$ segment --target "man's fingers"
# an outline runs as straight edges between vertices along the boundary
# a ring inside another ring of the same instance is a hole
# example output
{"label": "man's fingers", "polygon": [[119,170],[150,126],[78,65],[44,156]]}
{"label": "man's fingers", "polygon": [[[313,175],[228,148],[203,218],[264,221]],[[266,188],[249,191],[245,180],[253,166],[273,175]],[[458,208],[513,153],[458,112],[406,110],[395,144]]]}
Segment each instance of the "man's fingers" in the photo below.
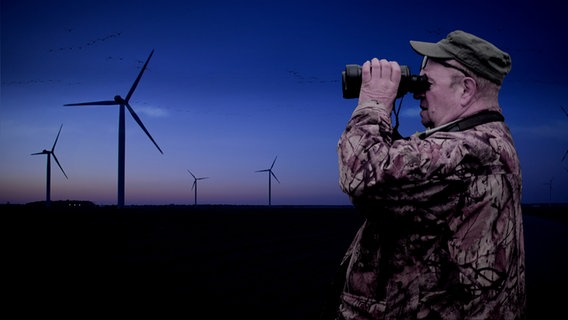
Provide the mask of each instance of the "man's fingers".
{"label": "man's fingers", "polygon": [[377,58],[373,58],[371,61],[371,74],[375,77],[379,77],[381,74],[381,66],[379,61]]}
{"label": "man's fingers", "polygon": [[400,65],[395,61],[390,61],[389,63],[391,67],[391,80],[394,81],[398,81],[398,78],[399,80],[401,76],[401,72]]}
{"label": "man's fingers", "polygon": [[365,82],[369,81],[371,77],[371,62],[369,61],[367,61],[363,64],[362,69],[362,81]]}

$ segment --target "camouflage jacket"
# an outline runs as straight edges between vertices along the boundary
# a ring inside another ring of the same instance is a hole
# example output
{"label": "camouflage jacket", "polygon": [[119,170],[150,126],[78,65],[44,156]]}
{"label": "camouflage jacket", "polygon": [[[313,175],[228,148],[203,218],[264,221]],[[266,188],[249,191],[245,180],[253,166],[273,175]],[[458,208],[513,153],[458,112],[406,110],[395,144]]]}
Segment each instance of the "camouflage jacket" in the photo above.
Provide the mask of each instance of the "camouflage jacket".
{"label": "camouflage jacket", "polygon": [[504,122],[498,121],[481,124],[467,130],[450,132],[438,131],[426,137],[417,135],[393,141],[393,136],[390,116],[379,103],[360,104],[354,112],[338,142],[338,157],[341,188],[365,217],[365,221],[356,234],[342,262],[346,270],[339,300],[337,319],[525,319],[525,279],[524,242],[521,208],[521,169],[510,131]]}

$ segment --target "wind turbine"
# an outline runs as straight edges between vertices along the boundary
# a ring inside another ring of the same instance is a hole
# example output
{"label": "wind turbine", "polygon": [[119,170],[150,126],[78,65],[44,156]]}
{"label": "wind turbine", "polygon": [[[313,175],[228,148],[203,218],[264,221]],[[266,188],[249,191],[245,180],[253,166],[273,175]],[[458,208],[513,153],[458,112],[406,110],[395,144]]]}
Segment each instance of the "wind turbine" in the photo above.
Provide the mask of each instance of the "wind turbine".
{"label": "wind turbine", "polygon": [[[568,148],[565,152],[564,157],[563,155],[562,160],[563,162],[566,158],[568,154]],[[561,107],[567,117],[568,117],[568,111],[565,110],[564,107]]]}
{"label": "wind turbine", "polygon": [[51,150],[46,150],[45,148],[42,152],[34,153],[30,155],[39,155],[43,154],[47,155],[47,162],[46,185],[46,207],[51,205],[50,193],[51,181],[51,155],[54,159],[66,178],[68,178],[62,167],[59,162],[54,152],[56,144],[58,140],[62,127],[61,125]]}
{"label": "wind turbine", "polygon": [[125,107],[126,107],[134,119],[143,130],[160,152],[162,155],[163,152],[145,127],[141,120],[130,105],[129,101],[141,78],[155,50],[152,50],[143,67],[126,96],[126,98],[122,98],[120,95],[116,95],[113,100],[98,101],[90,102],[66,104],[63,106],[75,106],[98,105],[119,105],[119,124],[118,147],[118,207],[124,207],[125,171]]}
{"label": "wind turbine", "polygon": [[553,186],[552,181],[553,179],[551,178],[548,183],[543,183],[548,186],[549,186],[549,206],[551,206],[552,196],[552,184]]}
{"label": "wind turbine", "polygon": [[187,171],[193,176],[194,180],[192,187],[192,190],[194,190],[194,205],[197,205],[197,181],[200,180],[207,179],[210,177],[201,177],[197,178],[189,169]]}
{"label": "wind turbine", "polygon": [[277,158],[277,156],[276,156],[270,167],[271,168],[260,170],[254,171],[257,172],[268,172],[268,189],[269,203],[269,207],[271,204],[271,177],[274,177],[279,184],[280,182],[275,175],[272,170],[273,167]]}

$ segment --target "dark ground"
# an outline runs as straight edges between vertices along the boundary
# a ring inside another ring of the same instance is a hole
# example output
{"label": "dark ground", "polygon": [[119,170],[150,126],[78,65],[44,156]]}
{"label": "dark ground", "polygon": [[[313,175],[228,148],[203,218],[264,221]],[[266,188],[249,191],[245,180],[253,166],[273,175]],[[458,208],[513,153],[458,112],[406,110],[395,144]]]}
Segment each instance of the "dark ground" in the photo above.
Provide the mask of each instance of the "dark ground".
{"label": "dark ground", "polygon": [[[180,206],[99,207],[88,209],[50,209],[5,205],[0,212],[3,241],[3,304],[13,310],[19,319],[33,316],[81,319],[124,316],[166,319],[317,319],[337,265],[363,219],[352,207]],[[568,236],[568,207],[526,207],[524,212],[528,303],[529,319],[551,319],[562,313],[567,294]]]}

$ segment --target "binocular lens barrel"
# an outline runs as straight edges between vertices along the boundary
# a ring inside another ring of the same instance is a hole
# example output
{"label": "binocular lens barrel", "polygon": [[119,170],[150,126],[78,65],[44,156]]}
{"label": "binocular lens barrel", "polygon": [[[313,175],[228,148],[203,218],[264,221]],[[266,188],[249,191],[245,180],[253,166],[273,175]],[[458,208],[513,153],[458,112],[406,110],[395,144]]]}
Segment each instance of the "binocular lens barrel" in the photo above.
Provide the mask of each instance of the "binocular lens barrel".
{"label": "binocular lens barrel", "polygon": [[[400,98],[409,92],[414,93],[421,93],[426,91],[429,89],[430,85],[426,76],[424,75],[412,75],[409,67],[405,65],[401,65],[401,79],[396,98]],[[344,71],[342,71],[342,86],[343,98],[348,99],[359,97],[362,79],[362,66],[355,64],[347,64]]]}

